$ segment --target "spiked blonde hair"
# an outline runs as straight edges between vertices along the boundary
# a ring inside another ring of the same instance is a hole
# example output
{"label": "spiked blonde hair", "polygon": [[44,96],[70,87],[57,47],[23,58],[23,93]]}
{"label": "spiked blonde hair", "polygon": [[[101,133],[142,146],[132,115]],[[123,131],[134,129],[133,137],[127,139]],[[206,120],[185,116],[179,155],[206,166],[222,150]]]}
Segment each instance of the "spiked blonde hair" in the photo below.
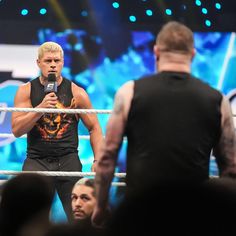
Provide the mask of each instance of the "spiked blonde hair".
{"label": "spiked blonde hair", "polygon": [[45,52],[58,52],[58,51],[60,52],[62,57],[64,56],[64,53],[62,47],[58,44],[54,42],[52,42],[48,41],[50,42],[46,42],[41,45],[38,50],[38,59],[41,59],[43,56]]}

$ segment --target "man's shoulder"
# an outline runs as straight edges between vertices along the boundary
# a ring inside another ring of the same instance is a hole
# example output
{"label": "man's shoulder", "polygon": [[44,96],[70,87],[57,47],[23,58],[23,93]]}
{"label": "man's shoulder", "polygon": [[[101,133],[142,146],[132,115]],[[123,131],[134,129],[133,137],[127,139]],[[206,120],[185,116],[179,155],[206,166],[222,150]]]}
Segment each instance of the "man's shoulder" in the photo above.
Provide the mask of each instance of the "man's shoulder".
{"label": "man's shoulder", "polygon": [[222,94],[221,91],[214,87],[208,82],[198,77],[196,77],[192,75],[191,78],[191,80],[194,84],[195,82],[197,86],[197,84],[200,86],[205,87],[205,88],[220,94]]}
{"label": "man's shoulder", "polygon": [[62,76],[63,80],[69,83],[72,83],[72,81],[66,77],[63,76],[63,78]]}
{"label": "man's shoulder", "polygon": [[148,79],[155,78],[159,76],[159,73],[155,73],[151,74],[149,74],[143,75],[142,78],[141,76],[139,80]]}
{"label": "man's shoulder", "polygon": [[135,81],[133,82],[138,83],[136,82],[141,83],[144,81],[145,81],[159,77],[159,74],[158,73],[154,73],[152,74],[147,74],[140,77],[136,79],[133,80]]}
{"label": "man's shoulder", "polygon": [[30,95],[31,87],[30,81],[27,82],[23,84],[19,85],[16,95],[16,99],[18,100],[23,98],[26,99],[26,98],[28,99]]}
{"label": "man's shoulder", "polygon": [[31,81],[29,81],[20,85],[19,86],[19,90],[27,90],[31,88]]}
{"label": "man's shoulder", "polygon": [[30,86],[32,84],[34,84],[40,83],[39,77],[38,77],[31,79],[29,82]]}
{"label": "man's shoulder", "polygon": [[63,78],[63,82],[64,86],[70,87],[73,91],[75,89],[76,90],[81,87],[78,86],[78,85],[69,79],[65,77],[61,77]]}

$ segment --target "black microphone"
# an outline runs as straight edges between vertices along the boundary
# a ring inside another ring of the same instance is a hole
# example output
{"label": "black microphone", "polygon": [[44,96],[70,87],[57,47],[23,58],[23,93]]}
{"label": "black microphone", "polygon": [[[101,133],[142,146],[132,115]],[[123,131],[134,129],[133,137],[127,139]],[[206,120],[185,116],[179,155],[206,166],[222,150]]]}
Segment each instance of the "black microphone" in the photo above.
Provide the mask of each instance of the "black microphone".
{"label": "black microphone", "polygon": [[47,82],[45,83],[44,90],[45,93],[55,92],[56,94],[57,90],[57,86],[56,77],[55,73],[52,73],[48,74]]}

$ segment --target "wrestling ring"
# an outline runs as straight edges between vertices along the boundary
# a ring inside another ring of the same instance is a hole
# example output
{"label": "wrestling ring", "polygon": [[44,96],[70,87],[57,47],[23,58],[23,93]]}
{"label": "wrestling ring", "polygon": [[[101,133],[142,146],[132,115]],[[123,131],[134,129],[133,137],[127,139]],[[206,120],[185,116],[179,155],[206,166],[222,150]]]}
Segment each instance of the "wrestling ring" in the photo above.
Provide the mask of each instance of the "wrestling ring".
{"label": "wrestling ring", "polygon": [[[0,107],[0,112],[27,112],[48,113],[52,113],[83,114],[111,114],[112,110],[84,109],[57,109],[49,108],[51,109],[43,108],[24,108],[4,107]],[[95,172],[86,172],[64,171],[22,171],[4,170],[0,170],[0,175],[18,175],[22,173],[35,173],[44,175],[49,176],[54,176],[81,177],[91,177],[95,176]],[[14,137],[14,135],[10,133],[0,133],[0,138],[7,138]],[[121,178],[125,178],[126,174],[127,173],[114,173],[114,177]],[[80,140],[90,140],[90,136],[88,135],[80,135],[78,136]],[[112,182],[112,186],[126,186],[125,182]],[[22,136],[18,138],[25,138],[28,136],[26,135],[22,135]],[[0,180],[0,182],[4,182],[7,180]]]}
{"label": "wrestling ring", "polygon": [[[111,114],[112,110],[90,109],[57,109],[49,108],[51,109],[45,108],[24,108],[4,107],[0,107],[0,112],[27,112],[48,113],[52,113],[83,114]],[[95,172],[73,172],[69,171],[65,172],[59,171],[20,171],[4,170],[0,170],[0,175],[18,175],[22,173],[36,173],[48,176],[57,176],[78,177],[82,177],[95,176]],[[0,133],[0,138],[3,138],[14,137],[14,135],[9,133]],[[120,178],[124,179],[126,177],[126,173],[114,173],[114,177]],[[125,182],[112,182],[112,186],[126,186]],[[91,136],[87,135],[80,135],[79,138],[81,140],[89,140]],[[22,136],[18,138],[26,138],[26,134]],[[213,176],[212,174],[211,178],[217,177],[219,176]],[[127,140],[126,139],[125,137],[123,141]]]}

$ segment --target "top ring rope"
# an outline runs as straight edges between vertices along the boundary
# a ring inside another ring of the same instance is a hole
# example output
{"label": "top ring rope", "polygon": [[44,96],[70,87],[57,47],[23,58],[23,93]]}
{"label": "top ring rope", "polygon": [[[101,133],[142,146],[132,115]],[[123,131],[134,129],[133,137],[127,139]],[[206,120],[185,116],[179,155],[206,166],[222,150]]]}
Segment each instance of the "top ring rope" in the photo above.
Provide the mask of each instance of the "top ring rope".
{"label": "top ring rope", "polygon": [[98,114],[111,114],[112,112],[112,110],[92,109],[61,109],[49,108],[24,108],[6,107],[0,107],[0,111],[7,112],[28,112],[45,113],[60,113],[77,114],[89,114],[93,113]]}

